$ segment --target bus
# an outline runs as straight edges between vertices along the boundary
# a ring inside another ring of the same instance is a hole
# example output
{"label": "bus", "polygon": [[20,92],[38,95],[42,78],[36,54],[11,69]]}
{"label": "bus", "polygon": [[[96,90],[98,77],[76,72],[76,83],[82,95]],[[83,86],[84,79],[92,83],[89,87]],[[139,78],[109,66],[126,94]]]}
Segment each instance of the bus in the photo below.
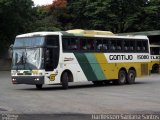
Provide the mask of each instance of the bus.
{"label": "bus", "polygon": [[152,67],[151,73],[160,73],[160,45],[158,45],[152,44],[151,46],[150,44],[150,49],[151,53],[150,51],[151,55],[151,69]]}
{"label": "bus", "polygon": [[37,32],[24,34],[16,36],[15,41],[13,47],[13,58],[11,74],[12,76],[12,84],[26,84],[35,85],[37,89],[41,89],[44,84],[52,85],[57,84],[61,84],[64,89],[67,89],[69,85],[69,82],[83,82],[90,81],[97,85],[101,84],[105,84],[111,81],[116,84],[122,85],[125,84],[133,84],[135,81],[135,77],[145,76],[150,74],[150,69],[149,65],[150,61],[150,54],[149,41],[146,36],[117,36],[112,33],[108,31],[82,30],[68,30],[70,31],[52,32]]}

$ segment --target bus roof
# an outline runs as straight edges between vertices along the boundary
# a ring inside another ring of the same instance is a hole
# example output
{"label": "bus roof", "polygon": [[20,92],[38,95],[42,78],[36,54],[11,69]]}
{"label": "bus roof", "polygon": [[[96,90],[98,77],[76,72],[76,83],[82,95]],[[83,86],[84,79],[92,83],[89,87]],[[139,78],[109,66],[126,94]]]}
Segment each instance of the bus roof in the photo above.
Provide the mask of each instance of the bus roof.
{"label": "bus roof", "polygon": [[90,36],[95,35],[114,35],[112,32],[108,31],[92,30],[88,30],[78,29],[75,29],[66,31],[68,33],[81,35],[88,36],[89,36],[92,35]]}
{"label": "bus roof", "polygon": [[29,37],[40,36],[53,35],[57,35],[61,33],[59,32],[32,32],[34,33],[29,33],[18,35],[17,34],[16,38]]}
{"label": "bus roof", "polygon": [[150,44],[150,47],[160,47],[160,45],[152,44]]}
{"label": "bus roof", "polygon": [[18,38],[28,37],[41,36],[53,35],[57,35],[72,36],[79,36],[94,37],[99,37],[114,38],[124,38],[128,39],[126,38],[131,39],[148,39],[148,37],[147,36],[137,35],[135,36],[131,35],[127,35],[119,36],[121,35],[116,35],[109,31],[102,31],[92,30],[88,30],[76,29],[74,30],[63,31],[49,32],[37,32],[29,33],[18,35],[15,37]]}

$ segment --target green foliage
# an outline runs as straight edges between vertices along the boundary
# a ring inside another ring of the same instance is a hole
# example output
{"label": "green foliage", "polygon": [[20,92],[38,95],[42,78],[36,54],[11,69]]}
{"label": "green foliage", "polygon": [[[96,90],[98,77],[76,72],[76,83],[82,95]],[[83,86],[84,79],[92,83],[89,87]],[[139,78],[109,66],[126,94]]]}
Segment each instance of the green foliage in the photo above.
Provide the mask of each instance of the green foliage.
{"label": "green foliage", "polygon": [[148,30],[152,30],[159,29],[160,25],[156,25],[159,24],[159,0],[149,0],[151,1],[145,0],[97,0],[80,0],[78,1],[71,1],[69,5],[68,4],[69,12],[72,14],[73,18],[73,26],[78,28],[91,29],[109,30],[116,33],[122,32],[141,31]]}
{"label": "green foliage", "polygon": [[16,35],[27,32],[42,31],[55,31],[73,29],[78,29],[76,28],[84,29],[88,29],[107,30],[111,31],[115,33],[126,32],[134,32],[141,31],[156,30],[160,29],[160,0],[101,0],[55,0],[52,5],[45,6],[41,6],[33,7],[33,3],[32,0],[0,0],[0,41],[0,49],[5,49],[13,42]]}
{"label": "green foliage", "polygon": [[150,0],[150,1],[146,6],[144,9],[144,13],[143,16],[145,19],[144,18],[144,23],[141,23],[142,26],[144,30],[156,30],[160,29],[160,0]]}
{"label": "green foliage", "polygon": [[35,8],[34,8],[36,12],[35,12],[36,14],[34,16],[34,22],[32,22],[32,32],[41,31],[59,31],[61,27],[59,24],[59,23],[54,16],[51,15],[50,8],[47,7],[49,6],[39,6]]}
{"label": "green foliage", "polygon": [[30,0],[0,0],[0,31],[1,29],[0,34],[1,43],[0,45],[1,51],[2,53],[2,48],[4,50],[8,49],[9,44],[13,42],[14,38],[17,34],[27,32],[29,30],[29,26],[31,23],[32,19],[31,14],[32,16],[32,8],[33,2]]}

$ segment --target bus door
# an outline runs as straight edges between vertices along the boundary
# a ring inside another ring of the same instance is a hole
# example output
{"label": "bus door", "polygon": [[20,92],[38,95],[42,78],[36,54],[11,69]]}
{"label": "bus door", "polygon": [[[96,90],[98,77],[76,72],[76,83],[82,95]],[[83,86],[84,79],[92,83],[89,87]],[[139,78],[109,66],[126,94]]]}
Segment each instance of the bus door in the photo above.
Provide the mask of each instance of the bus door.
{"label": "bus door", "polygon": [[46,70],[45,75],[45,80],[46,84],[50,84],[55,83],[55,78],[57,73],[56,72],[57,70],[56,69],[58,65],[59,59],[59,37],[57,36],[49,36],[46,38],[46,42],[45,55],[44,53],[45,58],[44,62],[45,72]]}

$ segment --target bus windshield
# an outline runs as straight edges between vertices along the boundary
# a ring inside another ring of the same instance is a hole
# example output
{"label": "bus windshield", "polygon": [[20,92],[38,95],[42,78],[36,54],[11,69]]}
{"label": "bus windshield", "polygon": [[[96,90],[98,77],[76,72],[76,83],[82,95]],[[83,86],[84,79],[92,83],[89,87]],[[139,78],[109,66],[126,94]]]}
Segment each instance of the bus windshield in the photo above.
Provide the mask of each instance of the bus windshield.
{"label": "bus windshield", "polygon": [[42,63],[41,59],[42,53],[41,55],[42,48],[34,48],[30,49],[26,48],[28,49],[14,49],[13,56],[13,64],[12,69],[19,70],[29,70],[36,69],[40,69],[41,65],[41,61]]}
{"label": "bus windshield", "polygon": [[45,37],[37,36],[33,36],[35,37],[27,37],[17,38],[16,37],[15,42],[13,46],[13,54],[12,69],[20,70],[24,69],[23,70],[31,69],[29,70],[36,69],[40,69],[41,65],[42,52],[42,48],[39,48],[44,45],[45,39]]}

